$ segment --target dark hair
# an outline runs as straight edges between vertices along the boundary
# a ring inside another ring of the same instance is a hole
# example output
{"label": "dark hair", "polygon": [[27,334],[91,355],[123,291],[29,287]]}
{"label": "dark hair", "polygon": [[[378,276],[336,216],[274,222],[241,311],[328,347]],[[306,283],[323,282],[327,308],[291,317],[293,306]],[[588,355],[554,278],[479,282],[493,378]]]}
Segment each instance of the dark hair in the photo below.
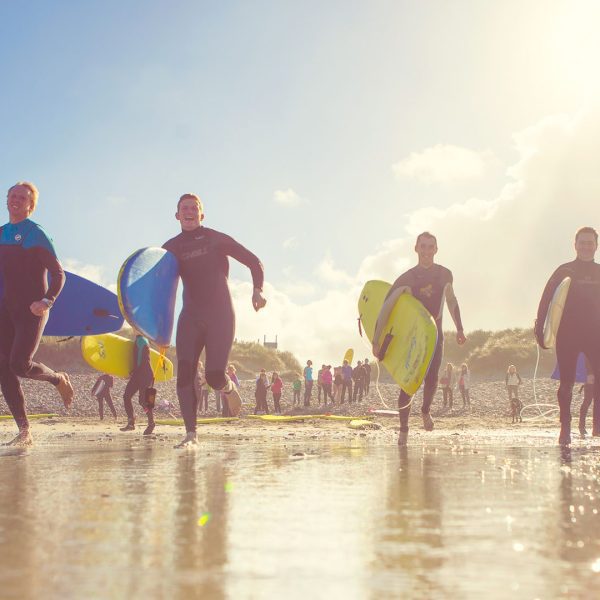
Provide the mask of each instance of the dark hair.
{"label": "dark hair", "polygon": [[577,241],[579,235],[588,233],[594,235],[596,243],[598,242],[598,233],[593,227],[585,226],[587,227],[582,227],[577,230],[575,238],[575,241]]}
{"label": "dark hair", "polygon": [[423,237],[428,238],[432,238],[437,246],[437,238],[431,233],[427,231],[420,233],[417,237],[415,244],[418,244],[420,239]]}

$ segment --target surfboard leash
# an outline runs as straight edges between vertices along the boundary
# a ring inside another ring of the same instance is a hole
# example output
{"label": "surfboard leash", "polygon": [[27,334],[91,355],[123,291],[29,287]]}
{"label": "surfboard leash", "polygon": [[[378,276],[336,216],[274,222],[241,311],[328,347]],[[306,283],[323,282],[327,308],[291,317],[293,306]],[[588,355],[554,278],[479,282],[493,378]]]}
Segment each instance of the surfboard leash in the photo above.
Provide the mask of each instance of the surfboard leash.
{"label": "surfboard leash", "polygon": [[[560,410],[555,404],[543,403],[538,402],[536,384],[537,375],[540,361],[540,346],[535,342],[537,354],[533,378],[533,383],[534,403],[528,405],[524,405],[521,410],[520,413],[521,418],[523,418],[523,412],[531,408],[537,408],[539,414],[532,417],[525,418],[524,420],[529,422],[532,421],[550,419],[549,415],[552,415]],[[551,407],[543,412],[542,411],[541,407]]]}

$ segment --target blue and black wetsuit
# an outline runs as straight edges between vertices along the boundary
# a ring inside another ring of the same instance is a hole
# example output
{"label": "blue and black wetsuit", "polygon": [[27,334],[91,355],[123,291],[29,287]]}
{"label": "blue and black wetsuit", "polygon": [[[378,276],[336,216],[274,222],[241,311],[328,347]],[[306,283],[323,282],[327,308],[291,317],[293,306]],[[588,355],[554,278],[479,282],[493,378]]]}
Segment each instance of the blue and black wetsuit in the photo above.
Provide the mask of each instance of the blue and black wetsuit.
{"label": "blue and black wetsuit", "polygon": [[[565,277],[571,277],[571,282],[556,337],[556,353],[560,376],[560,385],[557,393],[560,411],[561,430],[566,439],[570,432],[572,391],[575,381],[577,360],[580,353],[584,354],[595,377],[596,382],[600,382],[600,265],[592,261],[573,260],[558,267],[547,283],[539,304],[536,323],[536,337],[540,343],[543,339],[543,328],[550,303],[556,289]],[[593,417],[594,434],[600,434],[600,403],[597,384],[595,383]]]}
{"label": "blue and black wetsuit", "polygon": [[[0,228],[0,270],[3,282],[3,296],[0,302],[0,388],[20,430],[28,426],[23,392],[18,377],[46,381],[56,385],[61,381],[56,373],[43,364],[32,360],[40,342],[48,316],[48,312],[42,317],[35,316],[29,308],[32,303],[45,298],[51,303],[55,301],[65,282],[65,276],[50,239],[40,226],[28,218],[16,224],[8,223]],[[47,281],[48,273],[50,277],[50,286]]]}
{"label": "blue and black wetsuit", "polygon": [[149,420],[151,420],[152,414],[152,410],[146,406],[146,398],[147,390],[153,386],[154,380],[154,376],[151,365],[150,356],[150,348],[148,340],[143,336],[139,335],[135,337],[134,346],[134,366],[124,392],[124,406],[128,419],[128,423],[133,424],[135,419],[132,401],[133,396],[138,393],[139,402],[142,407],[148,411]]}
{"label": "blue and black wetsuit", "polygon": [[[450,270],[436,263],[426,268],[420,265],[415,266],[400,276],[391,287],[388,296],[400,287],[409,287],[412,295],[422,303],[435,320],[438,329],[437,344],[428,370],[424,381],[422,413],[428,414],[437,389],[439,370],[443,354],[444,340],[442,322],[444,303],[449,298],[453,298],[453,304],[450,308],[453,312],[453,317],[458,330],[462,331],[462,324],[459,307],[452,290],[453,276]],[[401,430],[407,431],[410,412],[409,395],[401,389],[398,402]]]}
{"label": "blue and black wetsuit", "polygon": [[197,400],[193,386],[201,351],[206,348],[205,374],[208,385],[216,390],[221,390],[227,386],[229,379],[225,372],[235,332],[235,316],[228,284],[229,265],[228,256],[233,258],[251,269],[254,288],[262,290],[264,277],[263,266],[257,257],[229,236],[214,230],[201,226],[192,231],[184,231],[164,244],[164,248],[176,256],[183,285],[183,308],[178,321],[176,339],[177,359],[178,363],[177,388],[181,412],[188,433],[196,431]]}

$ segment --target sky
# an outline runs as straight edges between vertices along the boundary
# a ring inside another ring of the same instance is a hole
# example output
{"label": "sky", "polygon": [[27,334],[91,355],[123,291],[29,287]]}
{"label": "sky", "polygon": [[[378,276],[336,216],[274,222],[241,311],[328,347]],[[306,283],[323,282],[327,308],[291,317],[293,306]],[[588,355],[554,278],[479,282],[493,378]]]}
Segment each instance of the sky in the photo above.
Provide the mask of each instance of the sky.
{"label": "sky", "polygon": [[238,340],[274,339],[304,362],[339,364],[347,347],[369,356],[368,344],[358,336],[356,303],[363,284],[371,278],[391,281],[416,262],[414,239],[421,230],[429,229],[438,237],[438,262],[451,269],[466,331],[531,326],[545,281],[557,266],[574,258],[573,234],[580,225],[599,226],[600,76],[598,70],[600,5],[593,1],[381,1],[275,2],[123,1],[0,3],[0,189],[7,190],[17,180],[33,180],[41,191],[34,219],[48,231],[66,268],[113,288],[122,261],[137,248],[160,245],[180,231],[174,213],[179,195],[194,191],[204,200],[206,226],[228,233],[256,254],[265,265],[267,308],[256,314],[251,308],[251,278],[246,268],[232,263],[230,283],[237,314]]}

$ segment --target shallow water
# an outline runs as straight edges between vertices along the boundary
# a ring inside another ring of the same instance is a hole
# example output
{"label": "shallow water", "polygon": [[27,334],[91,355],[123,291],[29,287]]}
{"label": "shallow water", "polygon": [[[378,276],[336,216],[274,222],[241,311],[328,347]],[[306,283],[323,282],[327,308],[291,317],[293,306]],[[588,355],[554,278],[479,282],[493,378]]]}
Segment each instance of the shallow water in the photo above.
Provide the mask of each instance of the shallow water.
{"label": "shallow water", "polygon": [[27,452],[0,450],[0,596],[60,598],[380,598],[401,596],[411,598],[595,598],[600,578],[599,472],[600,448],[579,448],[567,456],[554,447],[498,447],[482,444],[413,446],[402,452],[396,446],[357,439],[333,443],[224,440],[205,441],[198,452],[173,451],[171,438],[127,440],[93,436],[41,444]]}

